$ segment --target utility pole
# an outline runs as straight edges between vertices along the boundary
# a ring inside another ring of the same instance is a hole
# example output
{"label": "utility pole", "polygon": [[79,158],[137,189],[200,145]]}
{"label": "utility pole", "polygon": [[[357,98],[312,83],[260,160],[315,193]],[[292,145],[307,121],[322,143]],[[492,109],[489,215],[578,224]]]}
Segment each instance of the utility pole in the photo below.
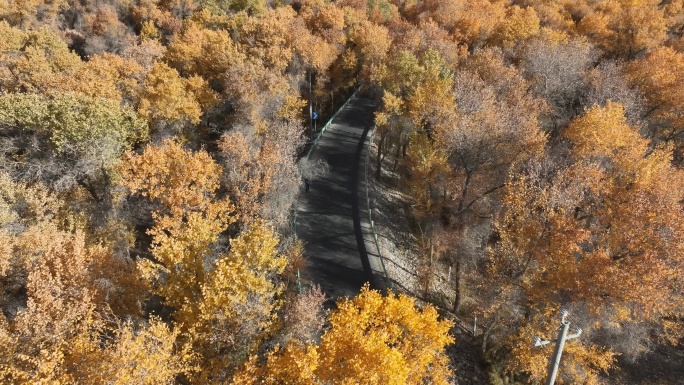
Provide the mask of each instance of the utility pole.
{"label": "utility pole", "polygon": [[568,333],[570,326],[570,322],[566,320],[568,313],[565,309],[561,309],[561,325],[559,329],[557,339],[553,340],[542,340],[538,337],[534,337],[535,346],[538,347],[555,342],[556,344],[555,349],[550,361],[546,385],[553,385],[555,382],[559,367],[563,350],[566,340],[579,337],[582,333],[582,329],[576,327],[576,333],[568,335]]}

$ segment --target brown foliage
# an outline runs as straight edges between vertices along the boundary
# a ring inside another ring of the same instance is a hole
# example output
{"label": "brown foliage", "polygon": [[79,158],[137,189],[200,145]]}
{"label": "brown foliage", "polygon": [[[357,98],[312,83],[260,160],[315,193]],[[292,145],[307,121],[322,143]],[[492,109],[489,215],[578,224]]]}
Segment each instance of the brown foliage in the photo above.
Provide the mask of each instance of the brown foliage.
{"label": "brown foliage", "polygon": [[286,225],[290,215],[289,210],[299,191],[299,176],[295,156],[300,144],[300,131],[296,126],[282,123],[273,125],[266,131],[260,132],[250,127],[239,127],[222,137],[218,145],[224,159],[225,168],[224,177],[225,183],[229,188],[240,219],[243,223],[249,223],[258,217],[267,219],[279,226]]}
{"label": "brown foliage", "polygon": [[321,333],[326,319],[326,313],[322,305],[326,299],[325,295],[317,285],[306,289],[288,302],[282,310],[282,325],[278,335],[277,343],[284,347],[293,340],[303,344],[313,342],[319,339]]}

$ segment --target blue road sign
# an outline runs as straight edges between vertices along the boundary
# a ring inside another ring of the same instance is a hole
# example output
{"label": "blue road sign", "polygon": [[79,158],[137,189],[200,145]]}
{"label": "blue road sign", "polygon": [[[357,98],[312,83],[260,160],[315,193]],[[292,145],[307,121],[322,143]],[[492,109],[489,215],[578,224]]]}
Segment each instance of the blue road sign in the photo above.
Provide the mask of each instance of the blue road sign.
{"label": "blue road sign", "polygon": [[313,112],[312,115],[312,119],[316,120],[317,118],[318,120],[318,114],[317,112]]}

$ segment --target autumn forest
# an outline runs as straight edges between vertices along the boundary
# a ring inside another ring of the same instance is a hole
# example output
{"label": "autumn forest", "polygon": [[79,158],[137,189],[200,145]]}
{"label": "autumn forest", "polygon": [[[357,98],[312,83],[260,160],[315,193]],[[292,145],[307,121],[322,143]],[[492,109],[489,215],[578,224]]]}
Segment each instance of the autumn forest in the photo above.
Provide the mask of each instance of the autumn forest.
{"label": "autumn forest", "polygon": [[[459,358],[446,348],[460,343],[453,330],[477,322],[478,362],[491,384],[540,384],[546,379],[550,350],[534,348],[533,337],[556,334],[560,305],[571,312],[573,325],[582,325],[582,338],[566,344],[558,384],[613,384],[626,362],[638,365],[647,353],[665,347],[679,353],[684,333],[684,0],[0,0],[0,384],[469,384],[454,367]],[[394,186],[409,198],[409,209],[399,213],[416,248],[410,255],[418,289],[380,292],[364,285],[357,296],[330,303],[317,285],[300,286],[299,271],[306,271],[308,257],[293,228],[293,208],[306,183],[326,173],[325,167],[304,157],[313,136],[310,109],[328,119],[356,89],[376,102],[371,180]]]}

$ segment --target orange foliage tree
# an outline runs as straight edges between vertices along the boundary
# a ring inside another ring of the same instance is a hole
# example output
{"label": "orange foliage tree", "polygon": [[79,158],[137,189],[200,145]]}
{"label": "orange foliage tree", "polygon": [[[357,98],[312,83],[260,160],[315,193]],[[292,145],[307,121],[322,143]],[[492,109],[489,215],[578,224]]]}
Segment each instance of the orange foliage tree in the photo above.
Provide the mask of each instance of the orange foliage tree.
{"label": "orange foliage tree", "polygon": [[646,113],[644,117],[649,123],[652,136],[655,140],[673,143],[681,156],[684,129],[684,80],[677,74],[684,70],[684,53],[678,52],[670,48],[664,47],[655,50],[642,59],[629,64],[626,71],[631,85],[637,87],[643,94],[647,102]]}
{"label": "orange foliage tree", "polygon": [[489,267],[491,278],[512,289],[507,295],[524,295],[525,302],[508,297],[503,301],[512,301],[523,308],[508,311],[515,320],[525,308],[532,309],[535,317],[525,320],[518,318],[518,334],[508,342],[516,353],[508,356],[513,368],[529,372],[534,379],[543,379],[544,369],[531,365],[537,355],[522,341],[530,336],[533,328],[552,330],[542,319],[549,316],[556,303],[574,309],[586,330],[594,330],[604,339],[584,339],[572,349],[565,365],[570,374],[564,381],[572,383],[581,380],[597,384],[597,371],[609,369],[616,353],[636,354],[644,348],[613,343],[613,349],[601,349],[600,345],[613,338],[618,339],[622,329],[629,329],[641,323],[652,323],[669,337],[681,335],[681,331],[672,328],[671,317],[681,313],[682,297],[678,289],[682,282],[681,266],[684,261],[684,243],[674,235],[682,232],[682,213],[680,206],[684,174],[671,166],[671,148],[663,147],[649,150],[648,142],[626,123],[621,105],[609,102],[605,107],[594,107],[571,123],[564,135],[573,143],[574,164],[547,177],[539,173],[508,183],[503,211],[496,224],[500,241],[492,251]]}
{"label": "orange foliage tree", "polygon": [[664,6],[661,2],[652,0],[637,0],[635,1],[613,1],[596,3],[593,12],[589,12],[578,24],[578,29],[580,33],[591,38],[607,56],[631,59],[644,52],[652,50],[664,42],[667,37],[668,25],[670,21],[666,16]]}

